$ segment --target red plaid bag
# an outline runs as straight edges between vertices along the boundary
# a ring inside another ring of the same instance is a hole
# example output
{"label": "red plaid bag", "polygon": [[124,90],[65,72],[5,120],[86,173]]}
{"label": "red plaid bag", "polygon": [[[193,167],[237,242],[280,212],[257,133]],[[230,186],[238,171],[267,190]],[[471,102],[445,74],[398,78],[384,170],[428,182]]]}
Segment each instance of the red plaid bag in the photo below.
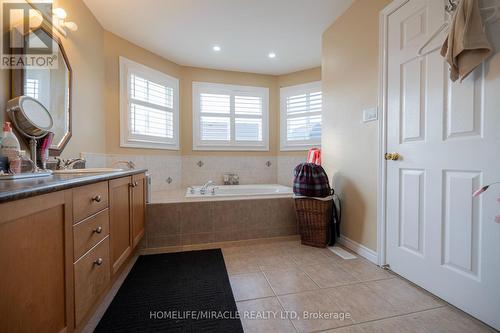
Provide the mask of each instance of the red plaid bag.
{"label": "red plaid bag", "polygon": [[293,191],[296,196],[315,197],[322,198],[327,197],[333,194],[333,192],[330,186],[328,177],[324,169],[319,165],[312,163],[301,163],[295,167],[294,174],[294,178]]}

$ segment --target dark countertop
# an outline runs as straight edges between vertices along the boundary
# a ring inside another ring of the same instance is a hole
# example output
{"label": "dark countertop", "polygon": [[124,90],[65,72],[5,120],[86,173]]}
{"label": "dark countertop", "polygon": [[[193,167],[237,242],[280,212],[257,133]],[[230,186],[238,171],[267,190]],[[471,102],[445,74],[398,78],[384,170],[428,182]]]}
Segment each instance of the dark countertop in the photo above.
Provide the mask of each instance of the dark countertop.
{"label": "dark countertop", "polygon": [[21,179],[15,180],[0,180],[0,203],[17,200],[42,194],[63,190],[70,188],[89,184],[112,179],[143,173],[147,171],[146,169],[135,169],[122,171],[99,173],[62,174],[56,174],[46,177]]}

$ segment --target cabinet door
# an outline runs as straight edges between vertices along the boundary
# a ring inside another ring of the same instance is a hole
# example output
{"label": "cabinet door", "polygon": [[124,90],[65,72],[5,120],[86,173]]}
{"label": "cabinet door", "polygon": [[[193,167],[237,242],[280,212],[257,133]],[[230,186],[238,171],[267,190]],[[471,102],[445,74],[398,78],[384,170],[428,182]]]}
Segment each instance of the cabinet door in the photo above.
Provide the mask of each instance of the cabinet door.
{"label": "cabinet door", "polygon": [[132,227],[133,247],[137,246],[144,234],[145,218],[145,197],[146,181],[145,174],[140,174],[132,176],[132,183],[134,184],[132,194]]}
{"label": "cabinet door", "polygon": [[0,332],[71,332],[74,324],[73,305],[72,236],[72,224],[71,191],[62,191],[6,203],[0,205]]}
{"label": "cabinet door", "polygon": [[117,272],[117,271],[130,254],[132,250],[131,221],[131,192],[130,190],[132,182],[131,177],[124,177],[109,181],[109,199],[110,221],[110,246],[112,269],[113,274]]}

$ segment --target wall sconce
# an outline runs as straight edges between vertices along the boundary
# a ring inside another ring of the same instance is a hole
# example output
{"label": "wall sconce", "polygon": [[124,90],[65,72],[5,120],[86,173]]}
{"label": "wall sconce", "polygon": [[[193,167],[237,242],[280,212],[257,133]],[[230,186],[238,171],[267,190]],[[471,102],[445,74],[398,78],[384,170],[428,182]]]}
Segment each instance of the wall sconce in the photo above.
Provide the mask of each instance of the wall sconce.
{"label": "wall sconce", "polygon": [[76,23],[71,21],[66,21],[67,15],[66,11],[62,8],[58,7],[53,9],[53,15],[52,19],[53,21],[52,23],[55,28],[62,34],[66,37],[66,29],[67,29],[73,32],[78,30],[78,27]]}

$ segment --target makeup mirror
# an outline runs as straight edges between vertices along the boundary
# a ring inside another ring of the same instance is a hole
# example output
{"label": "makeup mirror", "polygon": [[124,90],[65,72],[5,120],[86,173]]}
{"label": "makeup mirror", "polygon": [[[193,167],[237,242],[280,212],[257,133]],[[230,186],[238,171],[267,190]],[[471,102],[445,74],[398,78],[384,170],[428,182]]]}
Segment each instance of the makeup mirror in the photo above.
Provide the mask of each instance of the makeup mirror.
{"label": "makeup mirror", "polygon": [[36,163],[36,140],[46,135],[53,127],[53,118],[47,109],[37,100],[28,96],[20,96],[10,100],[7,104],[7,113],[15,127],[21,134],[30,139],[31,160]]}

